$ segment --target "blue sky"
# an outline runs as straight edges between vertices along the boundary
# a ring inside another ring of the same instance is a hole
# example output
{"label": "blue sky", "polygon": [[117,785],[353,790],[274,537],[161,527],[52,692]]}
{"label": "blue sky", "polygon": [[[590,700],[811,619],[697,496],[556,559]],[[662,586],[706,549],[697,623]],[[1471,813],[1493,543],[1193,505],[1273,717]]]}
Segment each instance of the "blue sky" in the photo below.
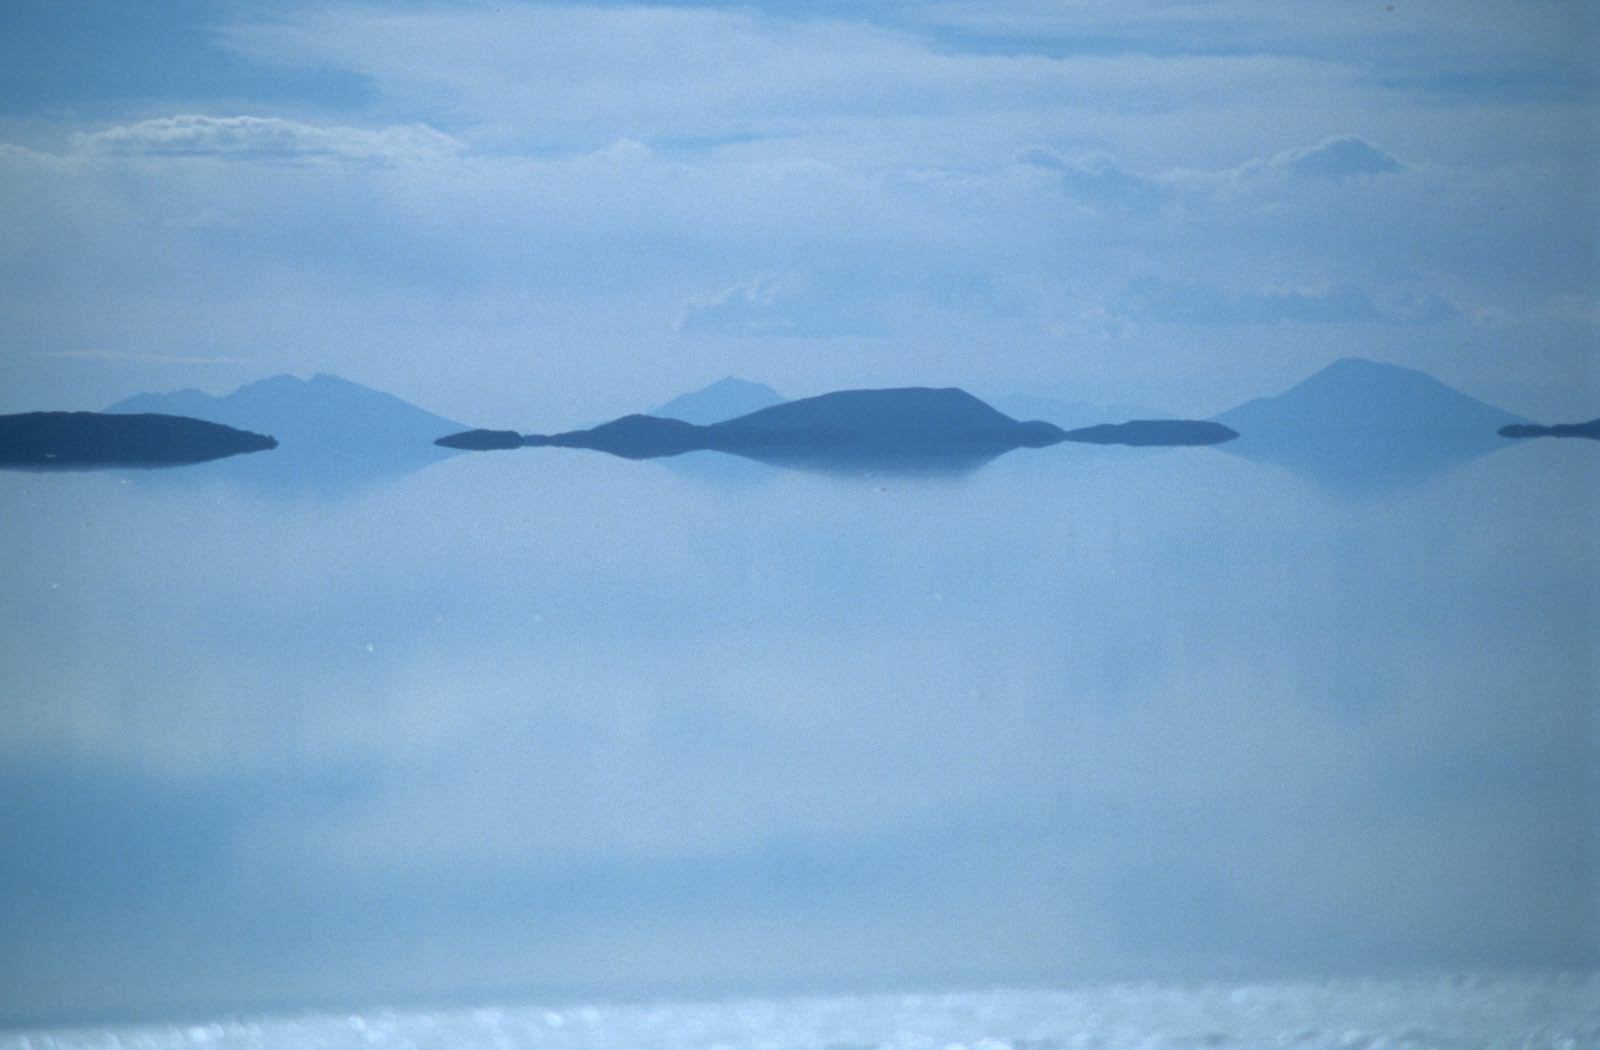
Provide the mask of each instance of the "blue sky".
{"label": "blue sky", "polygon": [[275,372],[335,372],[473,423],[538,429],[638,409],[733,373],[796,395],[849,386],[956,383],[990,398],[1020,392],[1212,414],[1352,353],[1424,369],[1473,394],[1535,418],[1595,415],[1600,309],[1596,192],[1600,22],[1591,3],[1343,3],[1285,11],[1277,4],[926,2],[891,3],[435,4],[8,4],[0,23],[0,410],[96,408],[141,389],[226,389]]}

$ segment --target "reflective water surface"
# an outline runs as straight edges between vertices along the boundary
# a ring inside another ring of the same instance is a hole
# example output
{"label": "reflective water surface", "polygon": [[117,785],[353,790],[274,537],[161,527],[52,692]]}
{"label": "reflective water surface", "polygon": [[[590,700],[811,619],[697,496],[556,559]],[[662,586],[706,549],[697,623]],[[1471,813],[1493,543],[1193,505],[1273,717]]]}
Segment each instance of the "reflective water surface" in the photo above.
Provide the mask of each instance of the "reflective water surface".
{"label": "reflective water surface", "polygon": [[426,997],[637,995],[971,987],[1004,983],[1592,968],[1597,960],[1597,697],[1600,693],[1600,457],[1588,442],[1518,443],[1407,487],[1356,494],[1215,449],[1060,448],[1018,451],[963,475],[815,474],[707,455],[642,463],[554,448],[459,456],[345,489],[253,485],[243,459],[181,470],[0,475],[0,663],[6,674],[0,733],[0,1016],[18,1019]]}

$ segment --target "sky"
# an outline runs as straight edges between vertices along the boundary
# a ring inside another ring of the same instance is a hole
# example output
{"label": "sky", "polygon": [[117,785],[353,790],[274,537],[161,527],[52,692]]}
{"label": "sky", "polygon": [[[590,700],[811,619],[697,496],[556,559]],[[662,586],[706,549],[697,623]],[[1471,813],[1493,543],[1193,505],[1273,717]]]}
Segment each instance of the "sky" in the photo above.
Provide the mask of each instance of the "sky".
{"label": "sky", "polygon": [[474,424],[535,429],[641,409],[731,374],[771,384],[790,397],[850,386],[959,385],[991,399],[1012,394],[1157,405],[1175,414],[1208,415],[1282,388],[1350,354],[1421,368],[1462,390],[1533,418],[1592,418],[1600,401],[1600,157],[1600,15],[1586,2],[1351,2],[1285,10],[1269,2],[890,0],[880,3],[174,3],[16,1],[0,11],[0,411],[100,408],[134,392],[196,387],[219,393],[271,374],[333,372]]}

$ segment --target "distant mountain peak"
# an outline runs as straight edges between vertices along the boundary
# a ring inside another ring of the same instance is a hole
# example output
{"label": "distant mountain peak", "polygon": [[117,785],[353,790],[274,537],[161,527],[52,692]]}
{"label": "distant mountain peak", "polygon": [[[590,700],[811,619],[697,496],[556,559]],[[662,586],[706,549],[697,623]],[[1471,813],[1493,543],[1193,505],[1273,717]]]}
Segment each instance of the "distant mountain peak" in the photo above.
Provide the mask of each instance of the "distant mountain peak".
{"label": "distant mountain peak", "polygon": [[1418,482],[1506,444],[1498,429],[1524,419],[1462,393],[1421,370],[1354,357],[1336,360],[1278,395],[1253,399],[1212,418],[1241,434],[1228,450],[1250,458],[1276,462],[1332,488],[1348,491],[1383,491]]}
{"label": "distant mountain peak", "polygon": [[651,411],[648,415],[704,425],[720,422],[781,403],[786,400],[769,386],[734,377],[725,377],[701,389],[679,396]]}
{"label": "distant mountain peak", "polygon": [[1419,426],[1492,432],[1503,424],[1521,421],[1517,416],[1458,391],[1425,372],[1416,369],[1352,356],[1334,361],[1278,395],[1253,399],[1213,418],[1235,428],[1246,438],[1267,430],[1316,428],[1411,431]]}
{"label": "distant mountain peak", "polygon": [[434,438],[463,429],[459,422],[435,415],[392,394],[376,390],[329,373],[316,373],[306,380],[284,372],[248,383],[225,395],[214,396],[195,389],[135,395],[109,407],[111,413],[161,413],[188,416],[242,429],[278,435],[286,448],[317,446],[325,448],[374,448],[397,447],[404,443],[429,447]]}

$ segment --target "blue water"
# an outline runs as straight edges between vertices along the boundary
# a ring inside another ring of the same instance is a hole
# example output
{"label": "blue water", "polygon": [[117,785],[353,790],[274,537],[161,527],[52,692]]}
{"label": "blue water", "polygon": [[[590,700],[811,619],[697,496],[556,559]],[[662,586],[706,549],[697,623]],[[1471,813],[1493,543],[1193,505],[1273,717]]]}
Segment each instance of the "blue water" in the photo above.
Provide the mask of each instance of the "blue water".
{"label": "blue water", "polygon": [[[1596,696],[1600,694],[1600,458],[1588,442],[1520,443],[1406,487],[1354,492],[1213,449],[1061,448],[1015,452],[962,477],[828,476],[709,458],[641,463],[562,449],[462,456],[341,490],[255,484],[244,461],[180,470],[0,475],[0,663],[6,679],[0,733],[0,1018],[212,1016],[298,1004],[452,1000],[516,1002],[1162,980],[1277,981],[1302,976],[1589,970],[1597,965]],[[840,1045],[912,1045],[875,1033]]]}

